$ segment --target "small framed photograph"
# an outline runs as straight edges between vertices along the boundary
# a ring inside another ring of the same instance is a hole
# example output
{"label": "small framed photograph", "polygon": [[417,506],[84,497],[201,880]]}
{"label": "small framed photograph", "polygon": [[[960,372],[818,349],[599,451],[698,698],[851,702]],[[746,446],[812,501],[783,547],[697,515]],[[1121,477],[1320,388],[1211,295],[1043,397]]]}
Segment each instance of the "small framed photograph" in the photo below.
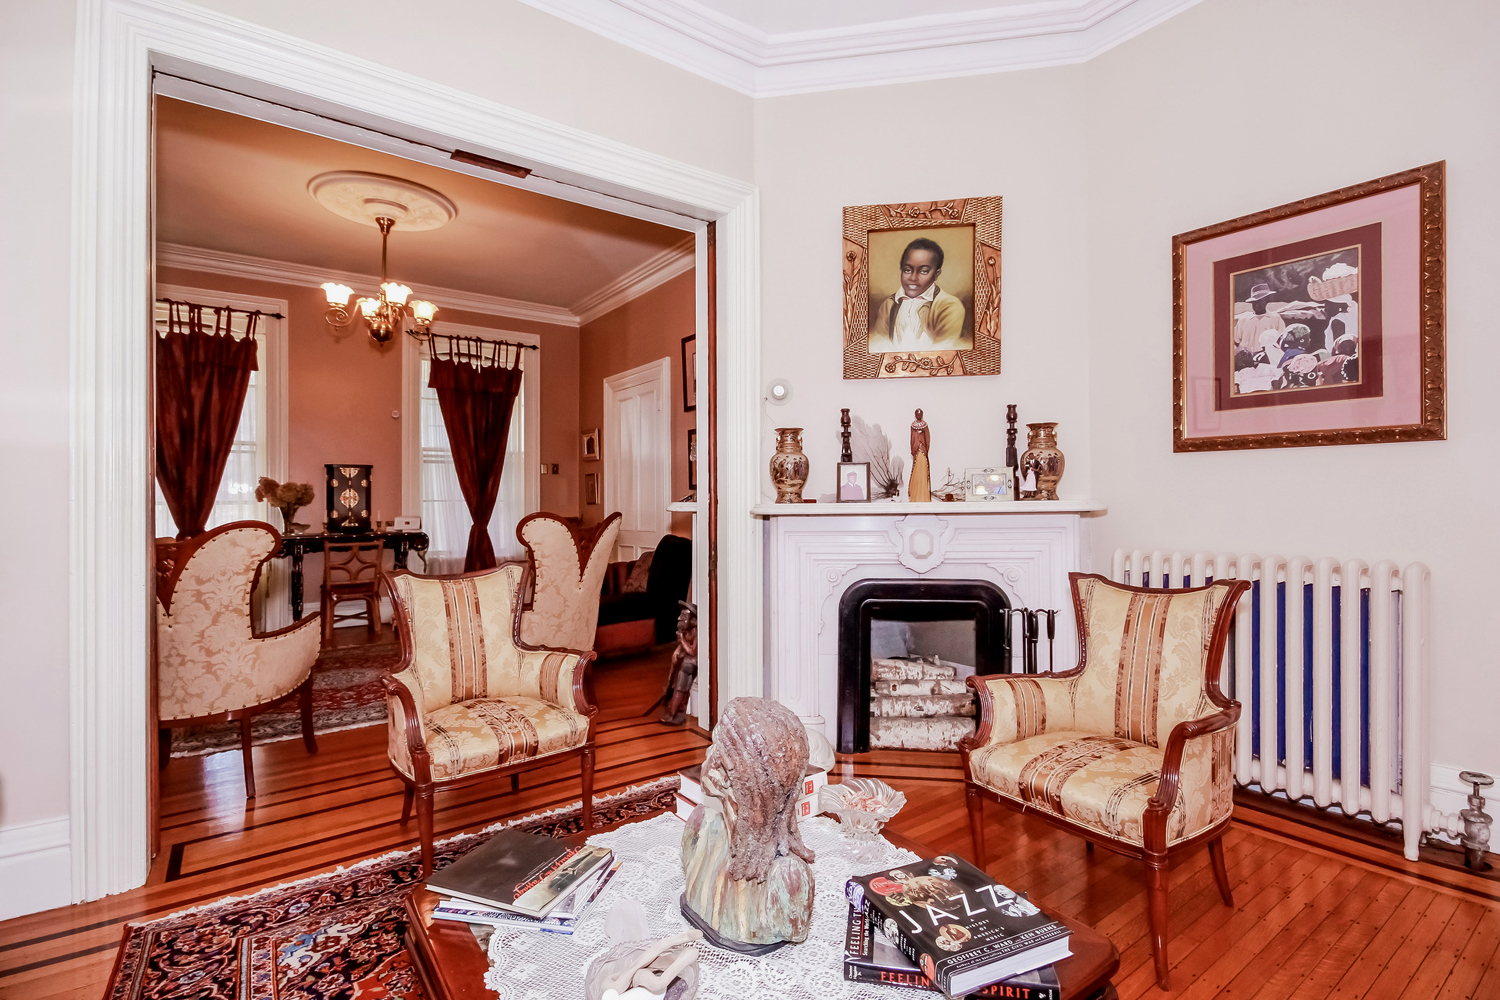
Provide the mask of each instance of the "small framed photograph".
{"label": "small framed photograph", "polygon": [[1015,499],[1014,480],[1010,468],[987,468],[966,468],[965,472],[966,492],[964,497],[965,501],[1010,501]]}
{"label": "small framed photograph", "polygon": [[693,412],[696,408],[696,334],[682,339],[681,345],[682,359],[684,412]]}
{"label": "small framed photograph", "polygon": [[600,503],[599,488],[599,477],[598,473],[587,473],[584,477],[584,501],[586,505],[596,505]]}
{"label": "small framed photograph", "polygon": [[583,461],[600,461],[600,432],[598,428],[585,432],[581,436],[581,453]]}
{"label": "small framed photograph", "polygon": [[851,463],[837,463],[837,489],[836,496],[837,502],[869,502],[871,498],[870,493],[870,463]]}
{"label": "small framed photograph", "polygon": [[687,448],[689,489],[697,490],[696,469],[696,428],[690,428],[687,432]]}

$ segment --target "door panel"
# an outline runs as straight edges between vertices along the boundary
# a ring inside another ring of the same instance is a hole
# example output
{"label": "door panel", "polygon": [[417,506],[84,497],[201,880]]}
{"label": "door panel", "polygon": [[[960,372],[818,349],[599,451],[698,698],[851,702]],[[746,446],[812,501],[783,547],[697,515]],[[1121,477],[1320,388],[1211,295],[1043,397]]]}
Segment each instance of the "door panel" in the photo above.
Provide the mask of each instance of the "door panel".
{"label": "door panel", "polygon": [[670,529],[668,509],[671,485],[670,442],[670,361],[664,358],[604,380],[604,443],[603,448],[605,513],[621,512],[622,520],[615,559],[634,560],[645,550],[654,549],[660,537]]}

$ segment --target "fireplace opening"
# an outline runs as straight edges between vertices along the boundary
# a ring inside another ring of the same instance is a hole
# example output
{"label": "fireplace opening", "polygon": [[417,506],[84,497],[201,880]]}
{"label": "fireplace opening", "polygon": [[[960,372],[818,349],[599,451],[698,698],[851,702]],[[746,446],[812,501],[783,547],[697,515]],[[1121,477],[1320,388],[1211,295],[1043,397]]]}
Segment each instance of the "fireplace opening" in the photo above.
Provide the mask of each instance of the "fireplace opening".
{"label": "fireplace opening", "polygon": [[839,613],[839,701],[838,750],[847,754],[879,749],[955,749],[959,739],[974,731],[978,706],[966,682],[967,676],[1011,671],[1010,602],[1001,588],[983,580],[866,580],[848,589],[841,598]]}

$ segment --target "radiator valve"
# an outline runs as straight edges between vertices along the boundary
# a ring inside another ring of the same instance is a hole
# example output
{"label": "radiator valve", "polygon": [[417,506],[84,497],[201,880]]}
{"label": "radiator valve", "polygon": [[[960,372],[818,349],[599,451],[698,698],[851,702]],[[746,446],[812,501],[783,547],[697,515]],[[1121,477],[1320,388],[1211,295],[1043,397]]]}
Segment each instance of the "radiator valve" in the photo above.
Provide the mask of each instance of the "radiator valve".
{"label": "radiator valve", "polygon": [[1464,831],[1461,842],[1465,850],[1465,865],[1474,870],[1483,870],[1485,866],[1484,856],[1489,846],[1493,818],[1483,810],[1486,803],[1482,790],[1494,784],[1494,778],[1481,772],[1465,771],[1459,774],[1460,780],[1473,786],[1473,793],[1468,796],[1468,807],[1460,812],[1460,817],[1463,821]]}

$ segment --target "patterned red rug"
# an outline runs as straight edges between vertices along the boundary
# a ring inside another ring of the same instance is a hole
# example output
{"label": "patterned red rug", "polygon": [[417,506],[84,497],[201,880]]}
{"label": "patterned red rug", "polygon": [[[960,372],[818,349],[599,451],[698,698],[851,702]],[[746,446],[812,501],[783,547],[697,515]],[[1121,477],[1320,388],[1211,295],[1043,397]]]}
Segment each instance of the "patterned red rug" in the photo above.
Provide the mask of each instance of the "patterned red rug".
{"label": "patterned red rug", "polygon": [[[395,668],[400,662],[400,643],[389,642],[324,649],[314,667],[314,729],[319,734],[385,723],[386,703],[380,675]],[[172,757],[197,756],[240,748],[239,722],[229,722],[174,730],[172,746]],[[251,727],[254,745],[301,738],[301,719],[296,699],[256,717]]]}
{"label": "patterned red rug", "polygon": [[[105,1000],[396,1000],[426,1000],[402,941],[405,928],[402,896],[417,883],[421,864],[416,849],[376,858],[336,872],[272,888],[246,897],[231,898],[157,920],[126,925]],[[595,799],[596,825],[639,819],[673,807],[678,780],[673,776]],[[484,841],[496,829],[511,828],[558,837],[580,832],[580,806],[576,805],[521,818],[480,833],[453,838],[437,844],[437,867],[446,865]]]}

